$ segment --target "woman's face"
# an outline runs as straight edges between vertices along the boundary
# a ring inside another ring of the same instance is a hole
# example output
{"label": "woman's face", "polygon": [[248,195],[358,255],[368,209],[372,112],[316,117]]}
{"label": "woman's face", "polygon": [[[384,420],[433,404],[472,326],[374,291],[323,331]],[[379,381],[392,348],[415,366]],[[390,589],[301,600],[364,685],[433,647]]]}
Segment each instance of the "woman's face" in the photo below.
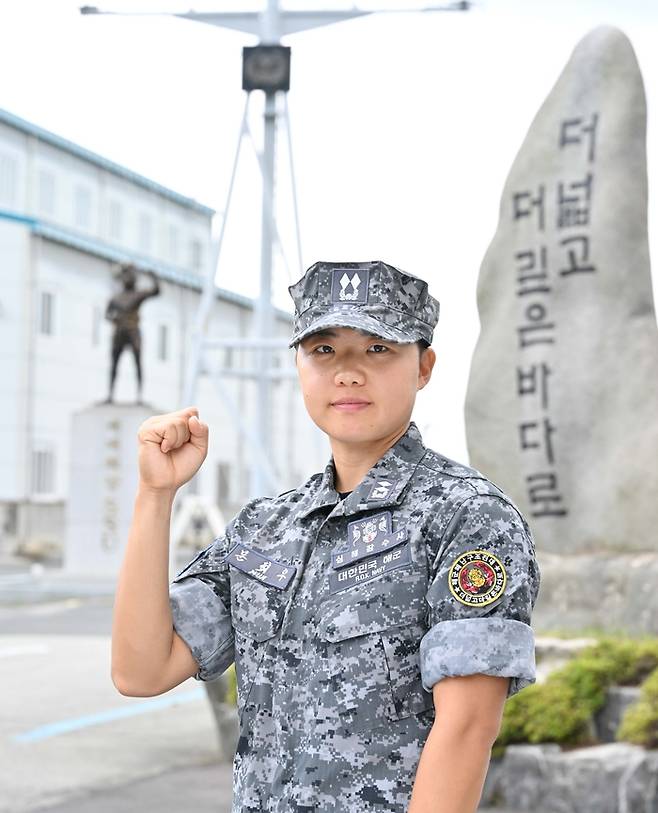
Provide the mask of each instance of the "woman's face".
{"label": "woman's face", "polygon": [[419,348],[415,343],[405,344],[396,343],[346,327],[327,329],[304,338],[297,347],[296,364],[305,405],[311,418],[330,438],[348,443],[374,441],[396,433],[408,424],[414,404],[417,391],[429,381],[436,354],[431,347],[426,349],[419,355]]}

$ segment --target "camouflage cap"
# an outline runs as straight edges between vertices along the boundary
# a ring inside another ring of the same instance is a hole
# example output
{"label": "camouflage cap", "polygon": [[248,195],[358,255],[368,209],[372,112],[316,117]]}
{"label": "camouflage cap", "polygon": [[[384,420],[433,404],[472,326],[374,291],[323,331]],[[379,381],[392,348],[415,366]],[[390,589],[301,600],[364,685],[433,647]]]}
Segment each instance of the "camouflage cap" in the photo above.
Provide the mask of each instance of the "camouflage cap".
{"label": "camouflage cap", "polygon": [[348,327],[360,329],[393,342],[409,344],[423,338],[430,345],[439,315],[439,302],[429,294],[427,282],[381,261],[361,262],[320,262],[309,267],[303,277],[288,288],[295,305],[293,334],[289,347],[293,346],[306,336],[325,328],[336,327]]}

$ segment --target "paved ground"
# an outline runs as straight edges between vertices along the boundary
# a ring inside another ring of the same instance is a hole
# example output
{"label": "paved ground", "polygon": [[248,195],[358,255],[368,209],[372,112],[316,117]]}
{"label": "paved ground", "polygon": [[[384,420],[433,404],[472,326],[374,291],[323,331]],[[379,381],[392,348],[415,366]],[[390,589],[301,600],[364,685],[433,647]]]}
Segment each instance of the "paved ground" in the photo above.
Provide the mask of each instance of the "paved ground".
{"label": "paved ground", "polygon": [[50,813],[125,813],[134,813],[138,811],[165,813],[179,813],[184,810],[199,813],[230,813],[230,765],[213,765],[180,769],[113,788],[99,789],[81,796],[68,798],[66,802],[38,810]]}
{"label": "paved ground", "polygon": [[151,698],[126,698],[117,692],[110,680],[110,636],[112,599],[108,597],[62,599],[43,603],[0,607],[0,684],[4,693],[0,709],[0,812],[15,813],[45,809],[77,811],[189,810],[229,813],[231,797],[231,766],[222,763],[212,714],[202,685],[191,679],[162,696]]}
{"label": "paved ground", "polygon": [[[56,813],[117,813],[140,810],[172,813],[190,809],[198,813],[229,813],[231,801],[231,766],[221,761],[213,718],[202,685],[192,679],[157,698],[127,698],[118,694],[109,677],[112,596],[101,588],[68,590],[63,581],[36,589],[20,579],[19,568],[0,570],[0,685],[4,691],[0,709],[0,813],[22,813],[47,810]],[[497,809],[487,813],[527,813]]]}
{"label": "paved ground", "polygon": [[[227,782],[230,782],[230,767],[217,765],[180,770],[176,772],[147,779],[117,788],[98,792],[76,799],[69,799],[65,804],[41,809],[50,813],[125,813],[133,813],[138,810],[166,813],[178,813],[182,810],[192,810],[196,813],[229,813],[230,809],[226,802],[220,802]],[[498,808],[482,808],[479,813],[522,813]]]}

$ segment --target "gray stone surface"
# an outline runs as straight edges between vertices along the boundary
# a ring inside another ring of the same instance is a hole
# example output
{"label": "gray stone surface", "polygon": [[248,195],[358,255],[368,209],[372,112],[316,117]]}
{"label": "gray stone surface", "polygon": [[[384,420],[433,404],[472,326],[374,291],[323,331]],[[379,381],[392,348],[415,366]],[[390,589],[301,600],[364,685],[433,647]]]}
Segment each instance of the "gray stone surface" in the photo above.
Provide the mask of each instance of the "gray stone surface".
{"label": "gray stone surface", "polygon": [[72,418],[69,497],[66,514],[66,536],[64,569],[67,574],[84,574],[93,577],[115,577],[120,567],[131,521],[138,478],[137,449],[137,430],[144,420],[158,411],[149,404],[98,404],[76,412]]}
{"label": "gray stone surface", "polygon": [[535,643],[536,668],[537,682],[542,683],[551,672],[562,667],[586,648],[596,643],[596,638],[561,638],[545,636],[536,636]]}
{"label": "gray stone surface", "polygon": [[658,809],[658,752],[645,750],[636,746],[618,743],[562,752],[558,745],[527,745],[509,746],[496,771],[495,781],[487,787],[487,797],[482,800],[488,804],[495,802],[516,810],[537,813],[653,813]]}
{"label": "gray stone surface", "polygon": [[597,553],[551,554],[538,549],[537,555],[541,573],[541,587],[533,615],[533,626],[537,632],[595,630],[621,634],[658,633],[658,591],[654,588],[658,581],[658,553],[613,554],[603,551]]}
{"label": "gray stone surface", "polygon": [[607,691],[605,705],[594,716],[594,722],[597,738],[602,742],[615,742],[616,734],[623,716],[628,708],[639,700],[641,693],[640,686],[612,686]]}
{"label": "gray stone surface", "polygon": [[[568,614],[586,591],[605,613],[611,600],[616,615],[628,627],[635,619],[624,603],[628,590],[643,587],[642,567],[630,576],[638,553],[658,551],[658,335],[651,284],[647,234],[646,109],[642,79],[630,41],[618,30],[602,26],[582,39],[534,120],[510,172],[502,196],[499,226],[481,267],[477,295],[482,330],[473,357],[465,407],[470,462],[513,497],[530,522],[539,550],[558,555],[606,552],[619,558],[601,571],[592,559],[564,584],[563,612]],[[542,603],[553,601],[552,585],[542,584],[535,618],[542,629]],[[658,626],[658,597],[644,597],[635,603],[649,602]]]}

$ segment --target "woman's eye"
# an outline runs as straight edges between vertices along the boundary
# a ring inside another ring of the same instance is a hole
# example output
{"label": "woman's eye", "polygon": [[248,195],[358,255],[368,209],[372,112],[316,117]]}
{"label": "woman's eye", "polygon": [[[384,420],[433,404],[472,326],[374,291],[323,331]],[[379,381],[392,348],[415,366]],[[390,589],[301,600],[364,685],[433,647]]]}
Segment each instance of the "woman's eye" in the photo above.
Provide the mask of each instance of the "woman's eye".
{"label": "woman's eye", "polygon": [[380,344],[374,344],[376,345],[372,345],[370,349],[375,351],[376,354],[381,354],[381,351],[388,351],[388,347],[384,345]]}
{"label": "woman's eye", "polygon": [[333,348],[329,345],[321,345],[317,347],[312,351],[312,352],[320,354],[328,354],[324,351],[331,351],[332,349]]}

